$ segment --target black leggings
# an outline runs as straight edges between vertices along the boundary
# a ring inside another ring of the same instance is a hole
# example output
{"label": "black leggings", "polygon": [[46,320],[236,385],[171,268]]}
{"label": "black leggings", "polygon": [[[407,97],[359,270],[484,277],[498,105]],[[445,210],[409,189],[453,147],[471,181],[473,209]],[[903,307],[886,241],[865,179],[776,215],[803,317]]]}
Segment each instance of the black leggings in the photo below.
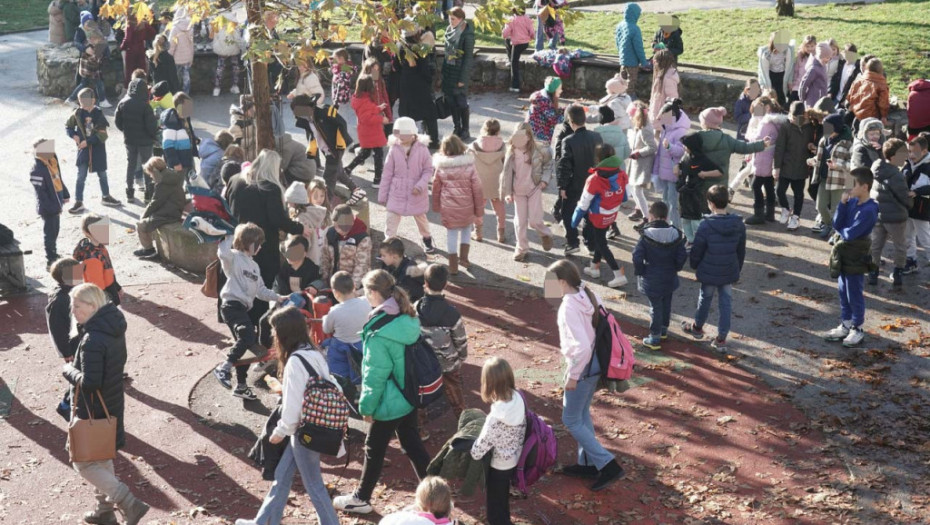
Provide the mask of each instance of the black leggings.
{"label": "black leggings", "polygon": [[787,108],[784,90],[784,80],[785,72],[774,72],[770,70],[769,75],[772,85],[772,87],[776,93],[779,105],[783,108]]}
{"label": "black leggings", "polygon": [[417,410],[414,409],[407,415],[397,419],[388,421],[373,420],[365,442],[365,455],[361,481],[355,496],[366,502],[370,500],[382,472],[386,450],[393,436],[396,435],[415,469],[416,476],[420,479],[425,477],[430,458],[419,436]]}
{"label": "black leggings", "polygon": [[505,43],[507,48],[510,61],[511,83],[511,88],[517,89],[521,89],[521,81],[520,60],[522,55],[527,49],[529,45],[528,43],[516,45],[512,45],[508,39]]}
{"label": "black leggings", "polygon": [[753,179],[752,188],[754,196],[754,210],[764,210],[765,207],[774,208],[775,201],[774,180],[771,176],[765,177],[755,176]]}
{"label": "black leggings", "polygon": [[610,268],[615,271],[619,271],[619,266],[614,257],[608,245],[607,236],[608,228],[598,228],[592,227],[591,231],[594,248],[594,253],[592,262],[596,264],[600,262],[602,258],[605,260]]}
{"label": "black leggings", "polygon": [[512,525],[509,501],[510,496],[509,491],[512,477],[515,469],[510,469],[505,471],[495,469],[492,467],[488,469],[486,481],[486,493],[487,519],[489,525]]}
{"label": "black leggings", "polygon": [[380,181],[382,175],[384,154],[383,148],[364,148],[359,150],[357,154],[351,163],[345,167],[346,171],[350,172],[358,166],[362,165],[369,157],[374,156],[374,162],[375,174],[374,179]]}
{"label": "black leggings", "polygon": [[800,217],[802,210],[804,198],[805,179],[790,180],[781,176],[778,181],[776,192],[779,204],[783,208],[789,208],[789,202],[787,196],[787,191],[790,186],[793,194],[793,215]]}
{"label": "black leggings", "polygon": [[[229,328],[235,340],[235,345],[228,350],[226,361],[232,365],[241,359],[244,354],[257,342],[255,326],[248,309],[243,304],[236,301],[224,302],[221,308],[222,317]],[[246,385],[249,365],[236,366],[237,384]]]}

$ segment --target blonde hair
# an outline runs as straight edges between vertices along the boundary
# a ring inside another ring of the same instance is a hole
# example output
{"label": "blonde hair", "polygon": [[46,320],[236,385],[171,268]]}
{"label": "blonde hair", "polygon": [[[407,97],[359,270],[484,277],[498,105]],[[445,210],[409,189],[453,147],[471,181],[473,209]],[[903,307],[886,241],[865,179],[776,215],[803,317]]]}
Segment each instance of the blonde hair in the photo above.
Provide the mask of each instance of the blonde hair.
{"label": "blonde hair", "polygon": [[466,147],[460,138],[455,135],[449,135],[442,140],[440,147],[440,152],[447,157],[451,157],[463,155],[466,151]]}
{"label": "blonde hair", "polygon": [[515,381],[513,372],[511,367],[507,361],[499,357],[494,356],[486,360],[481,370],[480,392],[482,400],[487,403],[491,403],[497,401],[510,401],[512,397],[512,393],[515,388]]}
{"label": "blonde hair", "polygon": [[83,283],[76,286],[70,291],[69,295],[72,301],[78,301],[92,306],[95,312],[108,303],[107,297],[103,290],[93,283]]}
{"label": "blonde hair", "polygon": [[407,292],[400,287],[396,286],[395,279],[387,271],[378,269],[368,272],[363,279],[363,285],[366,290],[377,292],[380,296],[386,300],[393,297],[399,308],[399,312],[413,317],[417,317],[416,312],[411,303]]}
{"label": "blonde hair", "polygon": [[151,177],[155,174],[154,173],[163,171],[167,169],[167,165],[165,161],[162,157],[152,157],[143,165],[143,171]]}
{"label": "blonde hair", "polygon": [[156,67],[159,65],[158,63],[161,53],[168,50],[169,45],[168,41],[167,36],[163,34],[160,34],[155,37],[153,44],[152,53],[152,61]]}
{"label": "blonde hair", "polygon": [[252,248],[252,246],[259,246],[263,244],[265,240],[264,230],[252,222],[240,224],[235,228],[232,247],[239,251],[244,252]]}
{"label": "blonde hair", "polygon": [[797,57],[800,59],[807,59],[810,54],[803,49],[810,44],[817,45],[817,39],[815,35],[808,35],[803,38],[801,45],[798,46],[797,53]]}
{"label": "blonde hair", "polygon": [[443,478],[436,476],[428,476],[421,481],[418,486],[416,492],[416,504],[420,511],[430,513],[436,518],[446,518],[450,515],[453,506],[451,489],[447,483]]}
{"label": "blonde hair", "polygon": [[280,173],[281,157],[276,151],[268,149],[263,149],[252,163],[246,172],[245,179],[249,185],[256,185],[262,181],[268,182],[278,187],[280,191],[282,200],[282,204],[285,204],[284,195],[285,191],[280,182]]}
{"label": "blonde hair", "polygon": [[648,106],[640,100],[638,100],[632,103],[636,111],[631,118],[632,124],[634,129],[644,129],[649,123]]}
{"label": "blonde hair", "polygon": [[526,134],[529,139],[527,143],[526,151],[531,160],[533,155],[535,152],[536,144],[530,123],[522,121],[515,125],[514,130],[508,143],[509,152],[512,154],[514,149],[512,142],[513,137],[522,132]]}

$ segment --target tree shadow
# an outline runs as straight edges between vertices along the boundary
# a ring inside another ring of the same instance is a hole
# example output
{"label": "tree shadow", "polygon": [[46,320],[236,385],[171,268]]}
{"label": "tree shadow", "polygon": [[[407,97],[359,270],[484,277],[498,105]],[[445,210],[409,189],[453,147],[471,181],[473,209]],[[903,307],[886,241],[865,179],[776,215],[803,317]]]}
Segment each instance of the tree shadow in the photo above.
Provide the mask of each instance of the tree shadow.
{"label": "tree shadow", "polygon": [[188,314],[181,310],[158,304],[140,296],[129,296],[129,300],[125,300],[121,306],[127,312],[145,319],[155,328],[163,331],[181,341],[214,346],[217,342],[225,339],[226,335],[219,333],[199,319]]}

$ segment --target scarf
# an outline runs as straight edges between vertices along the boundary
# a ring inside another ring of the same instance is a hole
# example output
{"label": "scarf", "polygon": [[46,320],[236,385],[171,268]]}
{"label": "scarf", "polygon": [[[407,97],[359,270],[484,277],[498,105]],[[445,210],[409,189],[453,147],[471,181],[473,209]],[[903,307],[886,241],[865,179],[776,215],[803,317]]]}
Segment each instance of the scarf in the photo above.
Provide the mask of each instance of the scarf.
{"label": "scarf", "polygon": [[39,160],[45,165],[49,172],[56,193],[59,193],[63,191],[63,185],[60,177],[59,166],[56,157],[51,157],[47,159],[39,157]]}
{"label": "scarf", "polygon": [[460,40],[468,21],[463,20],[458,26],[454,28],[450,25],[445,32],[445,46],[446,62],[454,63],[458,58],[460,54],[458,49]]}

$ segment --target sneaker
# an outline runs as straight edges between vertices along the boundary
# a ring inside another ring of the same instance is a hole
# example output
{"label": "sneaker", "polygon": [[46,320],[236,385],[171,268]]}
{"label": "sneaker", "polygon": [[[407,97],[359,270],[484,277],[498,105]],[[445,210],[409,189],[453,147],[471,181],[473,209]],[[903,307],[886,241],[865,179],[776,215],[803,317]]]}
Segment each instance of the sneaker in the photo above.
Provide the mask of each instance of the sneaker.
{"label": "sneaker", "polygon": [[566,256],[577,253],[580,249],[578,246],[570,246],[566,245],[564,249],[564,255]]}
{"label": "sneaker", "polygon": [[355,494],[340,495],[333,499],[333,505],[336,510],[341,511],[359,514],[367,514],[373,511],[371,504],[368,502],[360,500]]}
{"label": "sneaker", "polygon": [[102,198],[101,201],[104,206],[113,207],[118,207],[122,206],[122,203],[111,196],[107,195]]}
{"label": "sneaker", "polygon": [[426,254],[433,254],[437,252],[433,244],[433,241],[431,237],[426,237],[422,238],[424,246],[424,250]]}
{"label": "sneaker", "polygon": [[558,473],[569,476],[587,478],[596,478],[598,475],[598,469],[592,465],[584,465],[577,464],[563,467]]}
{"label": "sneaker", "polygon": [[859,327],[853,327],[849,330],[849,334],[844,338],[842,343],[844,347],[851,348],[860,345],[864,338],[865,334],[863,330]]}
{"label": "sneaker", "polygon": [[800,227],[799,221],[799,217],[795,215],[791,215],[788,220],[787,225],[787,231],[796,231]]}
{"label": "sneaker", "polygon": [[892,280],[893,287],[901,287],[903,284],[902,273],[904,269],[896,267],[893,271],[890,276]]}
{"label": "sneaker", "polygon": [[585,248],[586,252],[589,257],[593,257],[595,253],[594,249],[590,246],[586,245]]}
{"label": "sneaker", "polygon": [[872,271],[874,272],[869,272],[867,280],[868,285],[877,285],[878,283],[878,271]]}
{"label": "sneaker", "polygon": [[254,520],[242,519],[237,519],[234,525],[258,525],[258,522]]}
{"label": "sneaker", "polygon": [[553,240],[552,236],[548,235],[543,235],[541,241],[542,246],[543,250],[547,252],[551,251],[553,244]]}
{"label": "sneaker", "polygon": [[627,284],[628,280],[625,275],[622,271],[617,271],[619,272],[615,272],[615,275],[613,279],[607,282],[607,286],[611,288],[618,288],[623,286]]}
{"label": "sneaker", "polygon": [[85,209],[82,202],[80,201],[75,201],[71,207],[68,209],[69,213],[74,214],[82,213]]}
{"label": "sneaker", "polygon": [[634,230],[638,232],[642,232],[645,228],[648,223],[644,220],[633,226]]}
{"label": "sneaker", "polygon": [[726,340],[715,337],[711,343],[711,347],[721,353],[726,353],[727,349]]}
{"label": "sneaker", "polygon": [[213,371],[214,376],[223,387],[227,389],[232,389],[231,378],[231,372],[220,367],[216,367]]}
{"label": "sneaker", "polygon": [[133,255],[139,258],[146,259],[152,258],[157,255],[157,250],[153,247],[151,248],[142,248],[134,251]]}
{"label": "sneaker", "polygon": [[850,327],[844,322],[835,328],[831,330],[824,335],[824,340],[831,342],[835,342],[844,340],[848,336],[850,332]]}
{"label": "sneaker", "polygon": [[111,108],[112,106],[107,100],[103,100],[98,104],[100,108],[105,108],[103,109]]}
{"label": "sneaker", "polygon": [[218,97],[220,94],[220,89],[219,87],[215,87],[213,90],[213,95],[214,97]]}
{"label": "sneaker", "polygon": [[606,236],[607,239],[615,239],[620,237],[620,233],[616,223],[612,223]]}
{"label": "sneaker", "polygon": [[515,88],[511,87],[510,89],[509,87],[509,92],[514,93],[519,93],[520,91],[520,89],[519,88]]}
{"label": "sneaker", "polygon": [[527,259],[528,255],[527,252],[519,252],[514,254],[512,258],[514,262],[523,262]]}
{"label": "sneaker", "polygon": [[355,204],[366,198],[367,193],[361,188],[356,188],[352,193],[350,198],[345,203],[351,206]]}
{"label": "sneaker", "polygon": [[681,327],[684,332],[690,335],[695,339],[703,339],[704,335],[704,332],[702,328],[698,328],[693,322],[684,321],[681,323]]}
{"label": "sneaker", "polygon": [[816,222],[811,228],[811,230],[810,230],[812,234],[816,234],[820,233],[824,229],[824,225],[820,222]]}
{"label": "sneaker", "polygon": [[238,385],[233,392],[233,396],[249,401],[257,400],[257,397],[251,389],[251,388],[246,385]]}
{"label": "sneaker", "polygon": [[599,266],[593,266],[583,267],[583,273],[588,276],[594,279],[599,279],[601,276],[601,271]]}
{"label": "sneaker", "polygon": [[668,337],[667,329],[663,329],[662,333],[660,335],[660,340],[666,340]]}
{"label": "sneaker", "polygon": [[617,460],[612,460],[599,471],[597,479],[591,487],[592,492],[597,492],[605,489],[610,485],[624,476],[624,471],[616,461]]}
{"label": "sneaker", "polygon": [[785,208],[782,208],[781,213],[778,219],[778,222],[783,225],[787,224],[791,216],[792,216],[789,210]]}
{"label": "sneaker", "polygon": [[645,347],[651,350],[661,350],[661,336],[650,335],[643,338],[642,342]]}
{"label": "sneaker", "polygon": [[377,189],[380,188],[381,179],[376,178],[371,182],[373,183],[371,185],[373,189]]}
{"label": "sneaker", "polygon": [[901,271],[901,275],[908,275],[916,273],[919,271],[919,266],[917,260],[913,258],[908,258],[905,266]]}
{"label": "sneaker", "polygon": [[643,214],[639,209],[635,209],[631,214],[627,215],[627,218],[632,221],[638,221],[644,218]]}
{"label": "sneaker", "polygon": [[431,436],[430,432],[426,430],[420,430],[419,435],[421,442],[425,442],[429,440]]}
{"label": "sneaker", "polygon": [[233,94],[237,95],[240,94],[240,88],[238,87],[239,86],[234,84],[230,89],[230,93]]}

